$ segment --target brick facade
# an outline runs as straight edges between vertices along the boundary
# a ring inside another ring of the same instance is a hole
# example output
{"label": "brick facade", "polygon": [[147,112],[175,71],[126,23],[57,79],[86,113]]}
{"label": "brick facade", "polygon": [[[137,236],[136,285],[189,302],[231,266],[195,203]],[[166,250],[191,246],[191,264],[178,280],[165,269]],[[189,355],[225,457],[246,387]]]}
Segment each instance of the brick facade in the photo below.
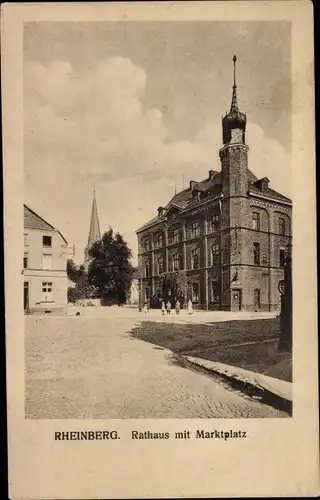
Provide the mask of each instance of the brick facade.
{"label": "brick facade", "polygon": [[238,109],[236,88],[234,84],[230,111],[222,120],[224,146],[220,149],[221,172],[210,170],[208,178],[198,183],[191,181],[189,188],[175,195],[165,207],[159,207],[157,216],[137,231],[138,241],[139,267],[142,275],[140,301],[153,300],[153,305],[158,305],[161,294],[159,290],[160,276],[178,269],[186,272],[190,282],[183,301],[184,305],[191,299],[196,307],[207,309],[236,310],[258,310],[271,311],[280,309],[278,282],[284,277],[283,256],[285,248],[291,241],[291,221],[292,207],[291,200],[270,188],[268,178],[258,179],[248,168],[248,147],[245,142],[246,117]]}

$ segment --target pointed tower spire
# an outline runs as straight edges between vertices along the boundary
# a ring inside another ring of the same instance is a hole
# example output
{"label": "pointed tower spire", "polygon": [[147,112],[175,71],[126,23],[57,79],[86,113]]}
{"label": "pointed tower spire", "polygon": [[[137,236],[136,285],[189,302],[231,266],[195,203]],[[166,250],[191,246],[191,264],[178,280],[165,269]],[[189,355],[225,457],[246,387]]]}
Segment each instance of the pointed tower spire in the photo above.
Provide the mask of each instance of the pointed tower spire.
{"label": "pointed tower spire", "polygon": [[[237,96],[236,73],[236,66],[237,58],[235,54],[233,57],[233,78],[232,97],[230,111],[222,118],[223,140],[223,144],[227,144],[230,143],[233,134],[233,140],[238,142],[241,138],[241,142],[245,143],[246,117],[246,115],[240,112],[238,104]],[[238,130],[239,133],[233,133],[232,130]],[[240,137],[240,130],[242,134],[242,137]]]}
{"label": "pointed tower spire", "polygon": [[93,198],[91,214],[89,230],[88,241],[85,251],[85,258],[88,259],[88,252],[92,245],[97,241],[101,239],[100,227],[99,220],[97,205],[95,191],[95,187],[94,185]]}
{"label": "pointed tower spire", "polygon": [[233,71],[233,88],[231,105],[230,109],[230,113],[235,113],[239,112],[236,89],[237,89],[236,80],[236,63],[237,59],[235,54],[233,57],[234,68]]}

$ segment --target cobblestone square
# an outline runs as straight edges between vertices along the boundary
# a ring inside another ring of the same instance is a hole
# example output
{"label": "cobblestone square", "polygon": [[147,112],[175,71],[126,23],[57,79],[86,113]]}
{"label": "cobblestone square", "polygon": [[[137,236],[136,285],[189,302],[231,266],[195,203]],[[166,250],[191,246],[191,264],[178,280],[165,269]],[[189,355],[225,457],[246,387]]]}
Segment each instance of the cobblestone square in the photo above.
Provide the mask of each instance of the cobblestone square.
{"label": "cobblestone square", "polygon": [[26,418],[38,419],[131,418],[218,418],[289,417],[286,413],[277,410],[232,390],[208,376],[176,364],[170,351],[132,337],[130,333],[142,316],[130,314],[109,315],[102,317],[26,317],[25,343],[26,355],[26,381],[25,410]]}

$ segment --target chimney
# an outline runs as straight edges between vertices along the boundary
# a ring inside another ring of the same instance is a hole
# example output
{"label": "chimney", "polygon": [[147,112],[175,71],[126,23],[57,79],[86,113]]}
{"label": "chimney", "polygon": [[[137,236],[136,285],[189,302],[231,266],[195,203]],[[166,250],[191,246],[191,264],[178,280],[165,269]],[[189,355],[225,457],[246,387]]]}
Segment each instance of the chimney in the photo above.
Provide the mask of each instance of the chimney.
{"label": "chimney", "polygon": [[192,191],[195,186],[197,183],[197,181],[195,181],[191,180],[190,183],[190,190]]}
{"label": "chimney", "polygon": [[209,170],[209,180],[212,180],[213,178],[216,174],[217,173],[213,170]]}

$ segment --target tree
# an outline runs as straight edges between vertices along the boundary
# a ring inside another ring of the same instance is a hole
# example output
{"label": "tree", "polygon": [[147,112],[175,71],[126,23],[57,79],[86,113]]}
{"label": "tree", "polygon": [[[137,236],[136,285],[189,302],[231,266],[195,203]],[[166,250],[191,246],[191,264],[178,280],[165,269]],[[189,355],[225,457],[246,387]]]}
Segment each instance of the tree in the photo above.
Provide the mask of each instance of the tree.
{"label": "tree", "polygon": [[75,287],[68,287],[68,302],[75,303],[79,300],[90,298],[97,298],[97,292],[94,286],[91,285],[88,281],[88,276],[84,266],[80,265],[78,268],[71,259],[67,264],[67,271],[69,279],[75,282]]}
{"label": "tree", "polygon": [[88,275],[88,281],[90,285],[94,286],[98,293],[100,298],[107,304],[122,304],[126,302],[127,296],[130,290],[134,269],[130,261],[132,253],[127,244],[119,233],[114,233],[112,227],[103,235],[102,239],[94,243],[89,251],[89,255],[93,261],[89,264]]}
{"label": "tree", "polygon": [[68,259],[67,262],[67,275],[70,280],[76,283],[78,278],[78,268],[72,259]]}
{"label": "tree", "polygon": [[76,287],[68,287],[67,292],[67,297],[68,303],[73,303],[74,305],[77,301],[78,299],[78,292]]}

